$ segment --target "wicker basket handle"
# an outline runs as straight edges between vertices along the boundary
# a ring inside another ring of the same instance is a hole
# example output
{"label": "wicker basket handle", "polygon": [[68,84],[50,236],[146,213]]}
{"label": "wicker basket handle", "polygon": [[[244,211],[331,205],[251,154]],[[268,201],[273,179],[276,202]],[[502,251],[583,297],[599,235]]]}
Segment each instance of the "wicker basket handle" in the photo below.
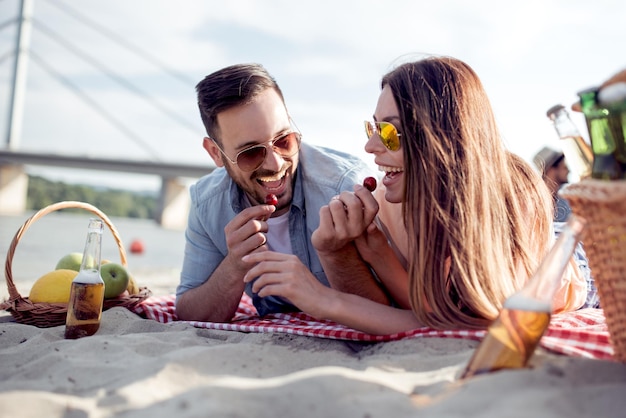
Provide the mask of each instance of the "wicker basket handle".
{"label": "wicker basket handle", "polygon": [[127,260],[126,253],[119,234],[115,227],[108,217],[104,213],[94,206],[87,203],[76,201],[62,201],[50,205],[40,210],[27,219],[23,225],[19,228],[14,237],[7,253],[5,265],[5,274],[10,300],[18,299],[21,297],[13,281],[12,274],[12,261],[18,242],[31,225],[36,221],[49,213],[63,209],[72,208],[84,209],[94,214],[102,219],[111,232],[118,247],[121,263],[125,268],[127,265]]}

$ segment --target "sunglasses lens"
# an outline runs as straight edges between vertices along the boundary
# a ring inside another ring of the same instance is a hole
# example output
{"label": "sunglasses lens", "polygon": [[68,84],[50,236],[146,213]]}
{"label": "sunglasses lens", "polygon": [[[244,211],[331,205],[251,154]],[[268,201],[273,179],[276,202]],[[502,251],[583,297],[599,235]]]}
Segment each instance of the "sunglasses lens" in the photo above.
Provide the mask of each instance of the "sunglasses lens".
{"label": "sunglasses lens", "polygon": [[366,121],[364,122],[365,126],[365,131],[368,139],[370,139],[373,135],[375,131],[374,127],[372,123],[368,121]]}
{"label": "sunglasses lens", "polygon": [[[263,163],[267,154],[267,145],[257,145],[242,151],[236,156],[237,164],[243,171],[253,171],[259,168]],[[290,157],[294,155],[298,152],[300,145],[300,135],[296,132],[291,132],[279,138],[278,138],[271,143],[272,150],[283,157]]]}
{"label": "sunglasses lens", "polygon": [[378,124],[379,128],[379,133],[381,140],[385,147],[392,151],[399,150],[400,146],[399,138],[395,126],[389,123],[385,122],[381,122]]}
{"label": "sunglasses lens", "polygon": [[299,147],[299,137],[296,132],[292,132],[287,134],[273,142],[273,147],[276,152],[282,156],[289,157],[293,155],[298,151]]}
{"label": "sunglasses lens", "polygon": [[371,139],[374,134],[377,133],[381,141],[386,148],[392,151],[397,151],[400,147],[400,142],[398,133],[394,125],[390,123],[386,122],[376,122],[364,121],[365,131],[368,139]]}
{"label": "sunglasses lens", "polygon": [[242,170],[247,171],[253,171],[262,165],[266,155],[266,146],[256,146],[240,152],[237,157],[237,164]]}

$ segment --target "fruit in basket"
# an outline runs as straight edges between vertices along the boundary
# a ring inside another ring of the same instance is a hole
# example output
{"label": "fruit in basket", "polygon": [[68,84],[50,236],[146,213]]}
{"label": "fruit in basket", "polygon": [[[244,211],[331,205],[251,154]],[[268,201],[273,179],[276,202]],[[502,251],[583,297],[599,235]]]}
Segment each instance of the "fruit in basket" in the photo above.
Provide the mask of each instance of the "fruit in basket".
{"label": "fruit in basket", "polygon": [[82,262],[83,254],[78,252],[72,252],[62,257],[57,263],[55,268],[56,270],[63,269],[67,269],[72,270],[79,271]]}
{"label": "fruit in basket", "polygon": [[129,275],[129,282],[127,288],[127,290],[130,295],[133,295],[138,294],[140,289],[139,288],[136,282],[132,276],[133,275]]}
{"label": "fruit in basket", "polygon": [[43,275],[35,281],[30,291],[29,298],[32,303],[68,303],[70,297],[71,283],[78,273],[78,271],[67,269],[57,269]]}
{"label": "fruit in basket", "polygon": [[130,276],[125,267],[120,264],[111,262],[101,265],[101,276],[105,284],[105,291],[104,295],[105,299],[114,298],[120,296],[128,287]]}

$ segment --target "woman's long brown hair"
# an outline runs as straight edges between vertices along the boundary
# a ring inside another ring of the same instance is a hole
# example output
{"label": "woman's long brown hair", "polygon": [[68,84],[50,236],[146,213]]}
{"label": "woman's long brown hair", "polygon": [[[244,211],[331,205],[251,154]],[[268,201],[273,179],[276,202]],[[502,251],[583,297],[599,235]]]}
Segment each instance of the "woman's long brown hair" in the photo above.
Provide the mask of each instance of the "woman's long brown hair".
{"label": "woman's long brown hair", "polygon": [[401,65],[383,77],[382,86],[390,86],[400,113],[405,172],[404,215],[409,241],[409,298],[416,317],[425,324],[438,328],[483,328],[497,316],[504,300],[522,285],[537,267],[550,242],[551,224],[550,202],[547,190],[522,160],[511,158],[501,139],[488,97],[477,75],[466,63],[450,57],[431,57],[426,59]]}

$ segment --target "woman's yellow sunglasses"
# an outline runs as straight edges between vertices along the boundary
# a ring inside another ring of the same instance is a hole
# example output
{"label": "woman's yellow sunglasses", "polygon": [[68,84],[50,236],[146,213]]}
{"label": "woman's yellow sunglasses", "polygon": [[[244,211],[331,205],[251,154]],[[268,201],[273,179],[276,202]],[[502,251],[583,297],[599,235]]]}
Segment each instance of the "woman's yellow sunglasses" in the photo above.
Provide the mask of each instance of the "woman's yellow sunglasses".
{"label": "woman's yellow sunglasses", "polygon": [[378,122],[364,121],[366,134],[369,140],[376,133],[385,147],[391,151],[397,151],[400,147],[400,139],[401,134],[399,133],[394,125],[388,122]]}

